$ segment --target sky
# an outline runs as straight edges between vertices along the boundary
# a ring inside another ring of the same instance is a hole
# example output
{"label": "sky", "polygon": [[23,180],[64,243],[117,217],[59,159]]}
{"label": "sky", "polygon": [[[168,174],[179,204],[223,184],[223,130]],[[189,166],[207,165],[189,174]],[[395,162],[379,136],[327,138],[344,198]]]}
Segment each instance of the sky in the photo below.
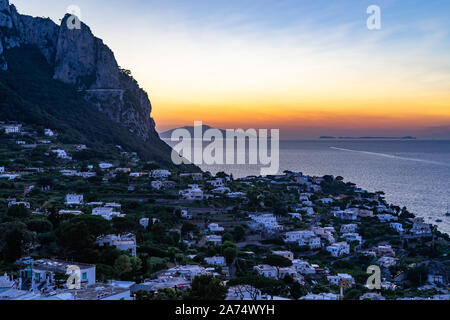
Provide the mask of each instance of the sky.
{"label": "sky", "polygon": [[[81,20],[113,50],[120,66],[130,70],[139,83],[148,93],[153,106],[152,115],[159,131],[192,124],[195,120],[220,128],[278,128],[282,138],[314,138],[322,135],[349,136],[373,135],[382,136],[425,135],[435,131],[450,134],[450,1],[446,0],[316,0],[192,0],[188,1],[172,0],[11,0],[20,13],[52,18],[57,24],[71,4],[81,8]],[[369,16],[366,11],[371,4],[381,8],[381,30],[368,30],[366,23]]]}

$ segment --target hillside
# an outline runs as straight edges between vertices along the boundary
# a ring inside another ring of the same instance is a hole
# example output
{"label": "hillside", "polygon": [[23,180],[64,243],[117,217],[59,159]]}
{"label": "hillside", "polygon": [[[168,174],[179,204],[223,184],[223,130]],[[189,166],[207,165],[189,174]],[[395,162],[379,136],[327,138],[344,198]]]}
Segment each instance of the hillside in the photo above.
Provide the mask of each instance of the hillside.
{"label": "hillside", "polygon": [[94,148],[102,149],[120,145],[127,151],[134,151],[147,161],[154,161],[168,167],[173,167],[170,156],[172,149],[157,136],[154,120],[150,116],[152,107],[147,94],[132,77],[130,72],[119,67],[112,52],[102,41],[94,36],[88,26],[82,23],[80,30],[67,28],[67,14],[59,26],[49,19],[37,18],[18,14],[13,5],[9,5],[8,1],[2,1],[0,9],[0,113],[1,121],[17,121],[53,129],[59,132],[63,141],[70,143],[82,143]]}

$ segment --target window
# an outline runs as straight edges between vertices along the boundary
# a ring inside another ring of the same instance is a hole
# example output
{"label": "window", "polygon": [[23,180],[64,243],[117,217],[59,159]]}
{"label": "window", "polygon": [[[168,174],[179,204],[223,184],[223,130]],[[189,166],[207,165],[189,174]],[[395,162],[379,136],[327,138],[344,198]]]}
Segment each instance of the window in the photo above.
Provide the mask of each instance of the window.
{"label": "window", "polygon": [[82,280],[87,280],[87,273],[85,272],[83,273],[82,274]]}

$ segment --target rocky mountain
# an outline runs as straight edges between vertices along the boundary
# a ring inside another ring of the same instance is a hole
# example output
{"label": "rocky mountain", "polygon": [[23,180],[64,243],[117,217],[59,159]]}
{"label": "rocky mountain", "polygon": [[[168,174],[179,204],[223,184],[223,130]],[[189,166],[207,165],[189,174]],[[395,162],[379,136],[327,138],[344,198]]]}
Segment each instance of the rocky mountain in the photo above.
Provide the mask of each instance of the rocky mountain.
{"label": "rocky mountain", "polygon": [[[49,75],[54,83],[47,82],[49,86],[59,86],[56,82],[67,85],[66,89],[70,87],[75,93],[70,94],[81,98],[92,109],[99,111],[112,121],[110,130],[116,130],[128,131],[131,139],[141,140],[142,149],[147,149],[144,153],[147,158],[152,158],[151,149],[164,152],[165,160],[170,161],[170,148],[160,140],[155,128],[154,120],[150,116],[152,107],[147,94],[132,77],[130,72],[119,67],[112,51],[105,45],[101,39],[95,37],[89,27],[80,21],[79,28],[72,26],[73,16],[67,15],[63,18],[59,26],[50,19],[29,16],[19,14],[14,5],[10,5],[8,0],[0,0],[0,72],[11,73],[11,77],[5,77],[3,94],[18,94],[23,101],[21,108],[28,102],[34,105],[40,105],[40,113],[44,115],[47,122],[51,119],[53,123],[63,122],[67,119],[58,118],[40,98],[37,93],[34,100],[30,102],[31,94],[17,92],[24,86],[11,80],[19,75],[23,76],[20,81],[29,80],[31,84],[37,70],[43,71],[40,75]],[[40,62],[40,58],[30,52],[38,49],[43,61],[36,70],[24,70],[24,65],[16,61],[15,70],[11,69],[18,56],[23,55],[23,59],[31,59],[30,55]],[[0,101],[0,111],[9,111],[3,109],[9,107]],[[71,109],[67,110],[67,105],[60,106],[68,112],[75,112]],[[35,112],[35,109],[23,109],[27,112]],[[14,112],[9,112],[10,116],[14,116]],[[5,120],[19,120],[10,118]],[[85,123],[83,128],[90,124]],[[89,125],[96,126],[95,122]],[[136,141],[131,144],[137,145]]]}

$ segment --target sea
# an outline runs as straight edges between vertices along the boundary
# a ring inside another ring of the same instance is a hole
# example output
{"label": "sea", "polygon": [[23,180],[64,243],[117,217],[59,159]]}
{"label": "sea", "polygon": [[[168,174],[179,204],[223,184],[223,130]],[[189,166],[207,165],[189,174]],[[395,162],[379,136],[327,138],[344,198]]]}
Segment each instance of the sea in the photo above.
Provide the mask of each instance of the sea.
{"label": "sea", "polygon": [[[331,175],[344,177],[344,181],[354,183],[359,187],[372,192],[377,191],[384,191],[386,200],[391,203],[402,207],[406,206],[409,211],[420,217],[424,217],[426,222],[437,225],[440,231],[450,234],[450,218],[444,215],[450,208],[450,140],[400,140],[392,139],[386,140],[364,139],[320,139],[318,140],[281,140],[279,146],[280,161],[279,174],[286,170],[301,172],[306,175],[316,176]],[[232,165],[222,164],[207,165],[203,164],[199,167],[214,174],[221,171],[231,174],[236,178],[252,175],[260,175],[260,165]],[[165,140],[171,147],[177,143]]]}

